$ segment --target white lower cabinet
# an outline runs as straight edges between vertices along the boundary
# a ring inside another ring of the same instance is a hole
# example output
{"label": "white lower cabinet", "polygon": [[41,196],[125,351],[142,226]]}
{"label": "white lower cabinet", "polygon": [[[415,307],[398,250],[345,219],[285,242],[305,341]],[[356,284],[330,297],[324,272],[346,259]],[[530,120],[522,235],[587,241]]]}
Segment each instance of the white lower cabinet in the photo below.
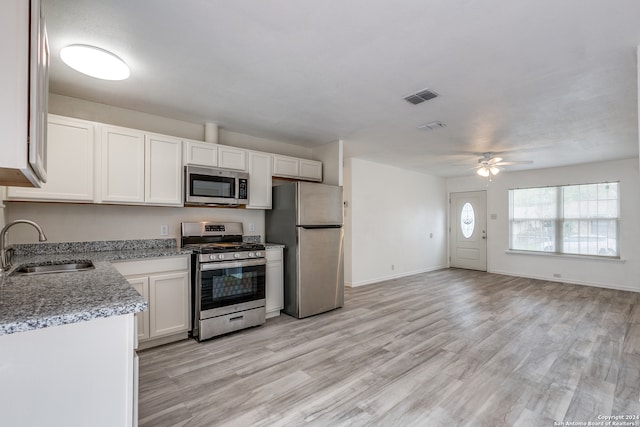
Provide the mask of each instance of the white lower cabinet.
{"label": "white lower cabinet", "polygon": [[[137,336],[138,341],[143,341],[149,338],[149,310],[144,311],[136,314]],[[128,281],[145,300],[149,301],[149,277],[145,276],[146,277],[127,278]]]}
{"label": "white lower cabinet", "polygon": [[137,314],[137,334],[140,348],[143,349],[187,338],[190,327],[190,313],[189,258],[184,256],[135,261],[113,262],[114,266],[149,303],[149,307],[147,311]]}
{"label": "white lower cabinet", "polygon": [[136,425],[136,410],[137,376],[134,343],[134,315],[130,313],[0,336],[0,426],[58,426],[127,427]]}
{"label": "white lower cabinet", "polygon": [[149,311],[149,338],[156,338],[183,332],[189,330],[189,318],[188,313],[189,302],[188,298],[189,282],[189,276],[187,272],[178,272],[167,274],[158,274],[149,276],[149,301],[150,305],[154,309]]}
{"label": "white lower cabinet", "polygon": [[266,317],[271,318],[279,315],[284,306],[283,259],[283,248],[270,248],[265,251],[267,264],[266,265]]}

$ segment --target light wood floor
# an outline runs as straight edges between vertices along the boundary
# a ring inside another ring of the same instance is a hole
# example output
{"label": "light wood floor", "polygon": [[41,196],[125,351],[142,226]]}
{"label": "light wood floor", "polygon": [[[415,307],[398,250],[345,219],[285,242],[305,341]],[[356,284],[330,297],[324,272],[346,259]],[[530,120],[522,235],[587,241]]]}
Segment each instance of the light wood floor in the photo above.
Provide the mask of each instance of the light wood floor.
{"label": "light wood floor", "polygon": [[598,416],[640,415],[640,294],[512,277],[464,270],[448,269],[353,289],[346,289],[345,308],[302,320],[283,315],[267,321],[266,325],[202,343],[191,340],[140,352],[140,426],[357,426],[361,425],[388,426],[553,426],[555,421],[598,421]]}

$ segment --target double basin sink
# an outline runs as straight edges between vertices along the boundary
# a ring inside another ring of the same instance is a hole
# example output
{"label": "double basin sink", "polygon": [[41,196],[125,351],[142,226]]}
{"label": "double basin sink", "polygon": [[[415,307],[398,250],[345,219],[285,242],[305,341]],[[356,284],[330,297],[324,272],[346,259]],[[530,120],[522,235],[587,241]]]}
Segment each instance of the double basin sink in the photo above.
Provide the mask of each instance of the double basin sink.
{"label": "double basin sink", "polygon": [[81,260],[79,261],[44,262],[42,263],[32,263],[24,264],[15,269],[11,274],[24,275],[51,274],[54,273],[62,273],[82,271],[90,270],[96,268],[91,260]]}

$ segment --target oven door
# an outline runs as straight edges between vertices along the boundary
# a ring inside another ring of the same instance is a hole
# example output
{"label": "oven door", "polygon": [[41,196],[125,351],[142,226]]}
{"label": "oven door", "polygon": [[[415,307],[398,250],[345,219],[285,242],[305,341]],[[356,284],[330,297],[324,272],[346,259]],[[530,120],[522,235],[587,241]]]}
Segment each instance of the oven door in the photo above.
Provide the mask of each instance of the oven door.
{"label": "oven door", "polygon": [[198,282],[199,288],[200,320],[215,314],[217,310],[223,307],[233,306],[252,301],[265,299],[265,282],[266,260],[260,259],[238,261],[204,263],[200,265]]}

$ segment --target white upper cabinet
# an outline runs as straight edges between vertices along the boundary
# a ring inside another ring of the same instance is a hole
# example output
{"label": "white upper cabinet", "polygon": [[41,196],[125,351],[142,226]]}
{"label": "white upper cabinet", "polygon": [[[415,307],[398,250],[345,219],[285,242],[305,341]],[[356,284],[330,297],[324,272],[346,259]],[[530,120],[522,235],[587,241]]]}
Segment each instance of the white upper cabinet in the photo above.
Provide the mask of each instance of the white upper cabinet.
{"label": "white upper cabinet", "polygon": [[178,206],[182,205],[182,141],[161,135],[149,134],[131,129],[103,125],[101,129],[101,157],[100,202],[124,204],[140,204]]}
{"label": "white upper cabinet", "polygon": [[3,57],[0,69],[0,145],[0,185],[38,187],[46,180],[46,159],[49,50],[43,17],[41,13],[41,0],[3,0],[0,16],[0,51]]}
{"label": "white upper cabinet", "polygon": [[80,202],[94,202],[94,167],[95,127],[93,123],[81,120],[49,115],[48,132],[48,179],[41,188],[9,187],[7,192],[8,200],[30,200]]}
{"label": "white upper cabinet", "polygon": [[322,182],[322,163],[317,161],[310,160],[280,155],[273,155],[273,176],[314,181]]}
{"label": "white upper cabinet", "polygon": [[304,159],[300,159],[300,169],[299,174],[300,178],[305,179],[322,182],[322,163],[318,161],[308,160]]}
{"label": "white upper cabinet", "polygon": [[218,145],[211,143],[197,141],[183,140],[184,158],[184,164],[185,164],[209,167],[218,167]]}
{"label": "white upper cabinet", "polygon": [[252,209],[272,209],[272,155],[267,153],[248,151],[249,187],[249,202],[246,207]]}
{"label": "white upper cabinet", "polygon": [[246,150],[228,146],[218,145],[218,166],[222,168],[239,170],[247,172],[247,152]]}
{"label": "white upper cabinet", "polygon": [[182,205],[182,141],[161,135],[145,135],[145,203],[156,205]]}
{"label": "white upper cabinet", "polygon": [[247,171],[247,150],[234,147],[204,142],[188,140],[184,140],[184,164],[209,167],[217,167],[236,170]]}
{"label": "white upper cabinet", "polygon": [[273,175],[276,176],[297,178],[299,175],[299,159],[291,157],[279,155],[273,155]]}
{"label": "white upper cabinet", "polygon": [[145,200],[145,140],[143,132],[124,128],[105,126],[101,130],[101,186],[100,201],[104,202],[142,204]]}

